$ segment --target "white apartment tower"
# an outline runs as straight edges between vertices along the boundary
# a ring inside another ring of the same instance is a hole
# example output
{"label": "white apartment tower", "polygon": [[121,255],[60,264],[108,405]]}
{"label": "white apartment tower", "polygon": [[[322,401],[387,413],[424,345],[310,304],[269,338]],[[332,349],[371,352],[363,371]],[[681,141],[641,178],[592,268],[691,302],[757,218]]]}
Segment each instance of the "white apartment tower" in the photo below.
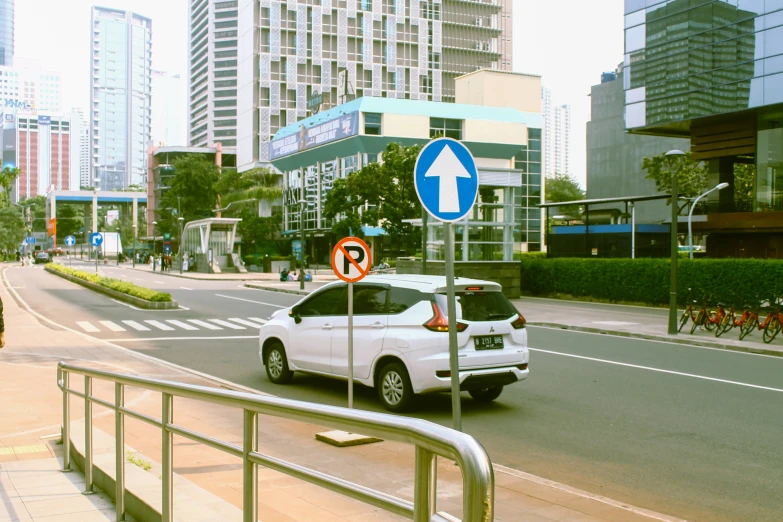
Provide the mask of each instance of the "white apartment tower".
{"label": "white apartment tower", "polygon": [[89,143],[88,126],[81,109],[73,108],[70,114],[70,168],[69,187],[63,187],[72,190],[79,190],[81,186],[89,186]]}
{"label": "white apartment tower", "polygon": [[91,154],[91,184],[102,190],[114,190],[126,188],[130,185],[145,185],[147,158],[147,148],[150,142],[151,126],[151,20],[132,12],[93,6],[91,24],[90,124]]}
{"label": "white apartment tower", "polygon": [[[455,98],[455,77],[484,68],[511,71],[511,50],[512,0],[311,0],[305,3],[294,0],[240,0],[232,2],[217,2],[213,0],[192,0],[192,5],[210,1],[209,11],[219,15],[218,5],[232,4],[231,12],[238,22],[218,29],[216,17],[205,30],[238,32],[238,55],[220,57],[238,66],[232,85],[218,86],[218,82],[228,82],[228,77],[209,77],[210,89],[227,89],[225,100],[236,92],[239,111],[235,116],[207,114],[205,123],[198,119],[205,113],[191,114],[191,137],[219,126],[209,121],[226,118],[225,124],[237,122],[237,162],[240,170],[268,163],[268,140],[281,128],[306,117],[318,110],[333,107],[354,97],[369,96],[452,102]],[[214,61],[224,48],[210,48],[204,62]],[[203,106],[193,95],[191,110],[200,111]],[[199,74],[201,64],[192,64],[192,72]],[[198,88],[192,75],[191,92]]]}
{"label": "white apartment tower", "polygon": [[571,137],[571,105],[556,104],[551,89],[542,88],[544,127],[543,131],[544,137],[543,149],[544,163],[543,168],[546,176],[563,175],[571,175],[570,157]]}
{"label": "white apartment tower", "polygon": [[16,66],[0,66],[0,108],[7,112],[13,112],[19,110],[33,110],[47,113],[58,113],[62,110],[61,105],[61,81],[59,72],[43,70],[37,60],[26,59],[17,57],[15,61]]}

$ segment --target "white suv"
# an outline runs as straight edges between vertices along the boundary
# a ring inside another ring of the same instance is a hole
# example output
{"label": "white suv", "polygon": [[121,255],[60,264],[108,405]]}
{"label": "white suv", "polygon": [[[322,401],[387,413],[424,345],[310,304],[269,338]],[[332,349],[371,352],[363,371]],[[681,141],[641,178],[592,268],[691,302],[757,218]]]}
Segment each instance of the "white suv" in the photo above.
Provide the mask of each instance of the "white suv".
{"label": "white suv", "polygon": [[[410,408],[414,394],[448,391],[450,387],[446,293],[446,278],[438,276],[399,275],[372,275],[354,285],[354,379],[376,389],[386,409],[397,412]],[[525,320],[503,294],[501,286],[492,282],[457,277],[455,284],[457,298],[458,342],[461,390],[468,391],[475,400],[492,401],[500,395],[504,386],[525,379],[528,375],[528,354]],[[299,371],[344,379],[348,377],[347,283],[335,282],[326,285],[291,308],[280,310],[260,330],[260,356],[270,380],[278,385],[290,382],[294,372]]]}

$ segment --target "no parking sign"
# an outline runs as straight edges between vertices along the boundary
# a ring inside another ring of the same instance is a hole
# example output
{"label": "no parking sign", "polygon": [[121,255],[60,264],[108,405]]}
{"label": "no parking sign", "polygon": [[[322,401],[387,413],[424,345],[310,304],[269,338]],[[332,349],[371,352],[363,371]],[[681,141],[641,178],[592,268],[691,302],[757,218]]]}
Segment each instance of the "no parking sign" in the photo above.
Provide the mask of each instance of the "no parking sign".
{"label": "no parking sign", "polygon": [[341,279],[349,283],[357,282],[364,278],[369,272],[372,266],[372,255],[369,247],[365,242],[358,238],[354,237],[349,237],[341,240],[337,243],[333,250],[331,258],[331,262],[334,273]]}

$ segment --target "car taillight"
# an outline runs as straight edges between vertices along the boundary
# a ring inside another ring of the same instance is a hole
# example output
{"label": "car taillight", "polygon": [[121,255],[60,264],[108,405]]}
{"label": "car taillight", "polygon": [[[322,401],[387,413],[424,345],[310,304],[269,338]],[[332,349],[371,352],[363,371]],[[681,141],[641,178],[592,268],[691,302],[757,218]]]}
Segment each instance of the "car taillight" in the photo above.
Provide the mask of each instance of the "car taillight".
{"label": "car taillight", "polygon": [[[439,307],[435,302],[431,302],[433,310],[433,316],[430,320],[423,324],[424,327],[433,332],[448,332],[448,321],[445,315],[441,311]],[[467,324],[457,322],[457,332],[462,332],[467,328]]]}
{"label": "car taillight", "polygon": [[518,317],[511,324],[511,326],[515,329],[522,329],[526,327],[526,321],[524,317],[520,314],[518,314]]}

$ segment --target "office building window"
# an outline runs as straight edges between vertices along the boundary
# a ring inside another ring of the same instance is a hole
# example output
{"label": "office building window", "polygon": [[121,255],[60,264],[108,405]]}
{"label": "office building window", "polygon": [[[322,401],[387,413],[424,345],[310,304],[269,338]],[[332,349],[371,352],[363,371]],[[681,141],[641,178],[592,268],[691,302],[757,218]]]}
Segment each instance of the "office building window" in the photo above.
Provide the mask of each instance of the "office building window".
{"label": "office building window", "polygon": [[364,113],[365,123],[365,134],[370,135],[381,135],[381,113]]}
{"label": "office building window", "polygon": [[462,140],[462,120],[438,118],[430,118],[430,138],[441,137],[446,137],[458,140]]}

